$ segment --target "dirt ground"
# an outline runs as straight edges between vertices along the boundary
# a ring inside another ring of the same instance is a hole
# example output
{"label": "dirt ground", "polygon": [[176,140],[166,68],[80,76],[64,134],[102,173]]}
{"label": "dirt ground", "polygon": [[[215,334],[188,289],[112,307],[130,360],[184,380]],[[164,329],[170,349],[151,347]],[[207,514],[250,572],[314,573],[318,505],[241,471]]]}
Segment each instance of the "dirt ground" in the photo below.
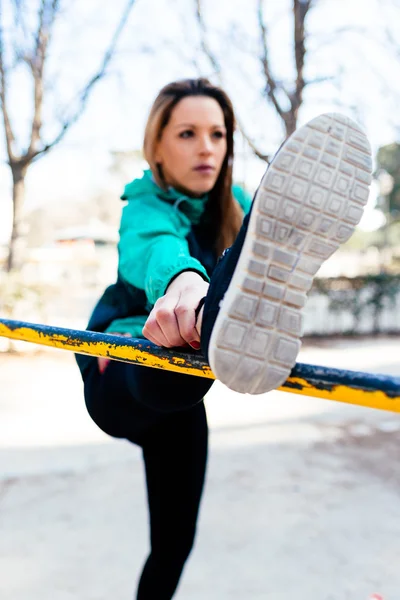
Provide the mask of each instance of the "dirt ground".
{"label": "dirt ground", "polygon": [[[202,506],[197,542],[176,596],[177,600],[369,600],[375,592],[387,600],[400,600],[400,415],[278,392],[256,397],[240,396],[215,383],[206,400],[211,432],[211,447],[206,490]],[[131,600],[148,547],[144,476],[139,449],[123,441],[111,440],[96,428],[85,411],[79,375],[71,354],[59,350],[19,355],[0,354],[0,600]],[[366,340],[332,341],[305,346],[299,360],[303,362],[400,375],[400,338],[379,338]]]}

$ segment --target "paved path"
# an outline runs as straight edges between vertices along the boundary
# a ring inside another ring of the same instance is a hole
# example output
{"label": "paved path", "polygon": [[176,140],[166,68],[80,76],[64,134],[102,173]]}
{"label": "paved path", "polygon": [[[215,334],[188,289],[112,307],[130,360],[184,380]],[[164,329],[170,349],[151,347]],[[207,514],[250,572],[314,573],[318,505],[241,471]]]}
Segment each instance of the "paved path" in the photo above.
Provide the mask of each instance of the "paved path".
{"label": "paved path", "polygon": [[[206,401],[211,429],[211,449],[206,492],[202,507],[198,539],[176,599],[181,600],[367,600],[375,591],[387,600],[400,600],[400,471],[399,462],[400,415],[276,392],[260,397],[240,396],[215,383]],[[134,585],[147,549],[147,521],[143,473],[139,450],[125,442],[110,440],[92,424],[83,407],[79,377],[71,355],[58,351],[47,351],[38,355],[0,356],[0,600],[132,600]],[[307,347],[300,356],[301,361],[400,375],[400,339],[379,339],[359,342],[332,342]]]}

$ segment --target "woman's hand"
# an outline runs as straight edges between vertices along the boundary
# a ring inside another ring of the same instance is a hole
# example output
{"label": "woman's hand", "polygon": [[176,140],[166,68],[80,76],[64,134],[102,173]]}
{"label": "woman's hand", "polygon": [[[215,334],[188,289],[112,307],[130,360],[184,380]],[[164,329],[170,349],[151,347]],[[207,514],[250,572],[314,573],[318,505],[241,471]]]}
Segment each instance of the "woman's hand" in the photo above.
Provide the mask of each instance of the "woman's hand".
{"label": "woman's hand", "polygon": [[199,274],[191,271],[185,271],[176,277],[167,288],[166,294],[157,300],[143,328],[143,335],[148,339],[158,345],[169,348],[189,345],[196,349],[200,349],[200,337],[196,327],[195,311],[200,301],[207,293],[209,285]]}

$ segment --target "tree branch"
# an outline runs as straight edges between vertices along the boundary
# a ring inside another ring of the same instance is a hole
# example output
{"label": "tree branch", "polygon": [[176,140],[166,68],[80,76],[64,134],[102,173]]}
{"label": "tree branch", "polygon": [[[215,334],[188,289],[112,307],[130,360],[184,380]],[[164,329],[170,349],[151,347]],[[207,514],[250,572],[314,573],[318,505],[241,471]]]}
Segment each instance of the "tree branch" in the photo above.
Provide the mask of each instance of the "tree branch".
{"label": "tree branch", "polygon": [[303,91],[306,85],[303,74],[306,50],[305,45],[305,19],[310,8],[311,0],[294,0],[294,44],[296,69],[297,77],[296,75],[295,92],[292,101],[292,107],[296,114],[302,102],[303,96]]}
{"label": "tree branch", "polygon": [[14,154],[12,147],[15,139],[8,111],[8,107],[6,95],[6,68],[4,62],[3,29],[1,20],[2,14],[0,6],[0,104],[3,115],[5,133],[6,145],[9,162],[10,164],[16,162],[17,158]]}
{"label": "tree branch", "polygon": [[13,0],[14,8],[14,20],[16,29],[20,27],[26,41],[29,37],[29,33],[26,27],[26,24],[23,17],[24,17],[25,9],[23,0]]}
{"label": "tree branch", "polygon": [[31,137],[29,147],[26,153],[26,160],[30,161],[34,157],[37,146],[41,139],[42,118],[43,96],[43,84],[44,68],[52,30],[59,8],[59,0],[43,0],[39,12],[39,22],[37,32],[34,52],[28,63],[30,67],[34,81],[34,110],[32,122]]}
{"label": "tree branch", "polygon": [[[206,28],[203,16],[202,4],[201,0],[195,0],[196,4],[196,16],[200,31],[200,37],[201,49],[211,64],[218,79],[219,84],[223,86],[222,75],[222,68],[217,58],[209,46],[206,39]],[[243,137],[254,154],[259,158],[267,162],[269,159],[267,155],[259,150],[252,139],[248,136],[244,130],[243,124],[236,118],[237,127]],[[198,68],[196,61],[194,61],[194,65]]]}
{"label": "tree branch", "polygon": [[[260,28],[260,37],[262,49],[262,55],[260,58],[263,71],[266,81],[266,92],[281,119],[285,121],[285,112],[277,99],[275,92],[278,87],[277,83],[273,77],[270,69],[267,39],[267,29],[264,21],[263,8],[263,0],[258,0],[258,7],[257,12],[259,28]],[[288,95],[285,89],[281,85],[279,87]]]}
{"label": "tree branch", "polygon": [[243,124],[236,117],[237,127],[241,134],[252,151],[258,158],[269,164],[269,155],[266,154],[260,151],[258,147],[256,146],[254,142],[247,134],[244,130]]}
{"label": "tree branch", "polygon": [[[101,64],[97,73],[93,75],[81,92],[78,99],[78,106],[71,116],[64,121],[59,132],[52,141],[46,144],[40,149],[36,149],[31,156],[31,161],[46,153],[63,139],[65,135],[70,128],[80,117],[83,114],[92,91],[96,84],[103,78],[106,73],[107,68],[112,58],[119,39],[126,24],[131,10],[137,0],[128,0],[124,11],[112,37],[109,47],[105,53]],[[53,4],[58,3],[58,0],[53,0]]]}
{"label": "tree branch", "polygon": [[26,13],[24,2],[23,0],[12,0],[11,3],[13,5],[14,33],[11,41],[15,58],[10,70],[15,67],[21,62],[27,62],[27,52],[20,42],[18,33],[21,32],[25,43],[27,42],[31,36],[26,27],[26,24],[23,17]]}
{"label": "tree branch", "polygon": [[305,81],[305,85],[307,86],[328,82],[334,82],[336,78],[335,76],[322,76],[320,77],[316,77],[313,79],[308,79]]}
{"label": "tree branch", "polygon": [[211,49],[207,42],[206,35],[206,28],[203,16],[202,4],[201,0],[196,0],[196,15],[200,30],[200,38],[201,48],[204,53],[210,62],[215,72],[218,76],[219,80],[221,79],[221,67],[216,57],[211,50]]}

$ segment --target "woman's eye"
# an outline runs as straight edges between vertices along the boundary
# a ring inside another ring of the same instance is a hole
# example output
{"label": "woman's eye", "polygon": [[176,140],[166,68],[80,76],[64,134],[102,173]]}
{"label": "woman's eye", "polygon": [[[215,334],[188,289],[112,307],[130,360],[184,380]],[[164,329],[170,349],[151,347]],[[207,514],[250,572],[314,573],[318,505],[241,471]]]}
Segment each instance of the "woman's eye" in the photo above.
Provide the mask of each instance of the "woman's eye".
{"label": "woman's eye", "polygon": [[213,134],[214,137],[218,139],[220,139],[226,136],[224,134],[222,131],[215,131]]}
{"label": "woman's eye", "polygon": [[179,138],[180,137],[184,139],[185,139],[189,138],[193,136],[193,131],[189,130],[185,130],[179,134]]}

